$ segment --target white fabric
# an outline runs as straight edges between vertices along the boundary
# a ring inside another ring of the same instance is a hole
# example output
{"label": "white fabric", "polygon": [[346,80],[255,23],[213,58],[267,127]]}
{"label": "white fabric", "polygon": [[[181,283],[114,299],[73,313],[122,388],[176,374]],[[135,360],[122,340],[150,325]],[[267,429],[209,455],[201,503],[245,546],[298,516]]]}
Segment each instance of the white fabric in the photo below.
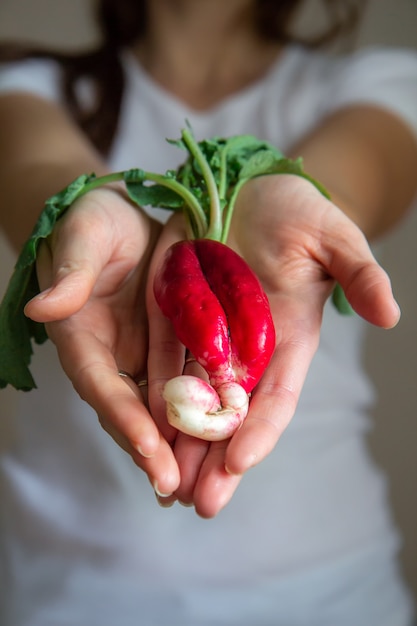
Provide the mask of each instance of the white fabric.
{"label": "white fabric", "polygon": [[[410,626],[412,605],[398,573],[396,561],[399,540],[388,509],[386,481],[367,453],[365,438],[369,425],[367,413],[374,393],[359,364],[364,325],[359,319],[340,317],[329,304],[326,309],[321,342],[311,368],[295,417],[270,458],[247,474],[229,506],[215,520],[205,521],[179,504],[168,510],[159,509],[146,478],[100,428],[93,411],[75,395],[59,366],[52,344],[37,349],[32,367],[39,390],[16,396],[17,414],[1,416],[11,432],[1,456],[0,581],[0,623],[4,626],[129,626],[176,626],[264,626]],[[159,171],[177,166],[184,155],[164,140],[178,137],[185,118],[189,119],[198,138],[249,132],[273,142],[285,151],[329,112],[356,102],[376,103],[400,116],[417,133],[417,55],[407,51],[367,50],[345,59],[333,59],[290,47],[264,78],[207,113],[195,112],[157,86],[127,54],[124,58],[128,80],[119,129],[110,160],[112,169],[136,167]],[[58,69],[48,62],[27,62],[7,67],[0,74],[0,91],[24,90],[57,100]]]}

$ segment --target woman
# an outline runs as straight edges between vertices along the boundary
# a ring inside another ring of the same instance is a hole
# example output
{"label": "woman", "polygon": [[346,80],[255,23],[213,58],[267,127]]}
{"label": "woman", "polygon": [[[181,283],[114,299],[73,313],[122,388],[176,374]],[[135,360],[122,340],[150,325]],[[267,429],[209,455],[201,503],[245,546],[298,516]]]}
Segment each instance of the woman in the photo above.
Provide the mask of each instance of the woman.
{"label": "woman", "polygon": [[[250,412],[239,432],[228,442],[210,445],[178,434],[167,425],[159,391],[165,380],[182,371],[199,373],[195,364],[184,364],[184,352],[155,305],[149,289],[156,264],[169,243],[185,236],[181,219],[170,220],[163,229],[158,219],[132,208],[119,186],[93,191],[73,207],[41,250],[38,269],[42,294],[27,306],[27,315],[46,324],[70,383],[58,370],[52,345],[36,351],[33,367],[39,391],[18,397],[19,413],[10,420],[17,441],[2,456],[6,508],[2,518],[5,562],[3,624],[153,624],[364,624],[410,625],[411,605],[397,571],[398,538],[387,508],[384,481],[368,457],[363,440],[372,393],[360,367],[361,324],[358,318],[342,319],[325,303],[336,279],[342,284],[353,307],[365,320],[389,328],[400,316],[387,278],[372,256],[366,240],[381,235],[401,218],[415,194],[414,172],[417,162],[415,102],[408,88],[417,75],[415,54],[377,50],[337,60],[289,42],[290,23],[298,3],[192,1],[100,3],[105,40],[100,53],[78,60],[39,61],[4,68],[0,114],[4,124],[1,177],[4,206],[14,208],[2,217],[5,231],[18,249],[27,235],[44,200],[82,172],[101,172],[138,166],[155,172],[174,167],[182,159],[164,137],[176,137],[186,117],[199,137],[253,133],[272,142],[288,154],[303,156],[306,170],[330,189],[334,203],[327,202],[305,181],[288,175],[258,179],[242,189],[228,241],[253,266],[269,294],[278,340],[274,358],[252,398]],[[70,92],[67,102],[59,93],[60,65],[70,79],[83,68],[98,81],[105,97],[90,116],[81,111],[76,125],[77,94],[87,109],[95,96],[88,81]],[[166,514],[153,506],[145,480],[130,461],[96,426],[94,411],[105,428],[149,478],[161,504],[193,504],[200,517],[177,505]],[[117,370],[149,376],[149,413],[139,390]],[[117,125],[112,141],[96,131],[103,129]],[[71,382],[92,411],[71,391]]]}

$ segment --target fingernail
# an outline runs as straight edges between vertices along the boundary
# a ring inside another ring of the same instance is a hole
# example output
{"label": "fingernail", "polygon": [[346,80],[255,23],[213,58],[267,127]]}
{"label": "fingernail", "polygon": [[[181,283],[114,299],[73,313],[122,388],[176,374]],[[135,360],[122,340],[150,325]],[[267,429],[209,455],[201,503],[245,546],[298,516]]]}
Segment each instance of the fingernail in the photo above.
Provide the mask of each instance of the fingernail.
{"label": "fingernail", "polygon": [[162,498],[167,498],[172,496],[173,495],[172,491],[171,493],[164,493],[160,491],[158,485],[157,481],[153,481],[153,486],[156,496]]}
{"label": "fingernail", "polygon": [[401,310],[397,302],[394,302],[393,307],[392,307],[394,312],[395,310],[395,321],[391,324],[386,326],[386,329],[389,330],[393,328],[397,325],[400,320],[401,316]]}
{"label": "fingernail", "polygon": [[155,491],[155,495],[158,503],[162,508],[169,508],[173,506],[176,501],[176,498],[174,497],[170,499],[169,500],[169,496],[164,497],[160,497]]}
{"label": "fingernail", "polygon": [[154,455],[154,453],[150,454],[146,454],[138,444],[135,448],[139,453],[139,454],[145,458],[152,458]]}
{"label": "fingernail", "polygon": [[190,508],[194,506],[193,503],[190,503],[184,502],[180,500],[178,500],[178,503],[182,506],[188,508]]}
{"label": "fingernail", "polygon": [[40,300],[46,299],[52,291],[53,289],[52,285],[51,287],[48,288],[44,290],[35,296],[34,297],[33,299]]}

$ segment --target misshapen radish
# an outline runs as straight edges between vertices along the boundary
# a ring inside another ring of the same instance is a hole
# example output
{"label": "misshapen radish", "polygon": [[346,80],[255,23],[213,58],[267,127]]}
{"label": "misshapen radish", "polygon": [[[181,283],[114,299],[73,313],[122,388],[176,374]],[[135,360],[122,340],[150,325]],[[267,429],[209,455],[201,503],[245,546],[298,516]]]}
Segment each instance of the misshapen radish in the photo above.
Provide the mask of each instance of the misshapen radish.
{"label": "misshapen radish", "polygon": [[166,384],[163,395],[167,403],[167,417],[169,422],[183,432],[208,440],[218,440],[230,437],[241,424],[247,413],[249,401],[248,395],[260,379],[272,355],[275,345],[275,331],[267,297],[258,279],[242,258],[224,244],[209,239],[200,239],[192,241],[182,241],[173,245],[167,250],[163,262],[154,278],[154,295],[162,311],[171,321],[177,336],[193,355],[196,360],[208,373],[210,384],[194,377],[180,376]]}

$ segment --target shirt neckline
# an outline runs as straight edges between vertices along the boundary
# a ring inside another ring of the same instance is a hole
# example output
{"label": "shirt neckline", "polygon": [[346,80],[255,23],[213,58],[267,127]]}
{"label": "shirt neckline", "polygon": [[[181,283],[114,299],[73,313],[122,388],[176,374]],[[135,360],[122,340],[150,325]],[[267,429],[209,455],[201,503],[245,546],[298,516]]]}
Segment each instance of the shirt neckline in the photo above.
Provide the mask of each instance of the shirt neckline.
{"label": "shirt neckline", "polygon": [[286,45],[278,55],[275,60],[264,74],[248,85],[226,97],[218,103],[203,110],[195,109],[163,87],[149,75],[131,51],[127,50],[122,52],[122,62],[125,68],[127,76],[133,86],[137,86],[152,98],[160,102],[161,98],[170,107],[186,113],[194,118],[203,120],[222,110],[234,105],[237,100],[241,101],[254,97],[274,76],[275,86],[279,80],[283,82],[298,46],[292,45]]}

